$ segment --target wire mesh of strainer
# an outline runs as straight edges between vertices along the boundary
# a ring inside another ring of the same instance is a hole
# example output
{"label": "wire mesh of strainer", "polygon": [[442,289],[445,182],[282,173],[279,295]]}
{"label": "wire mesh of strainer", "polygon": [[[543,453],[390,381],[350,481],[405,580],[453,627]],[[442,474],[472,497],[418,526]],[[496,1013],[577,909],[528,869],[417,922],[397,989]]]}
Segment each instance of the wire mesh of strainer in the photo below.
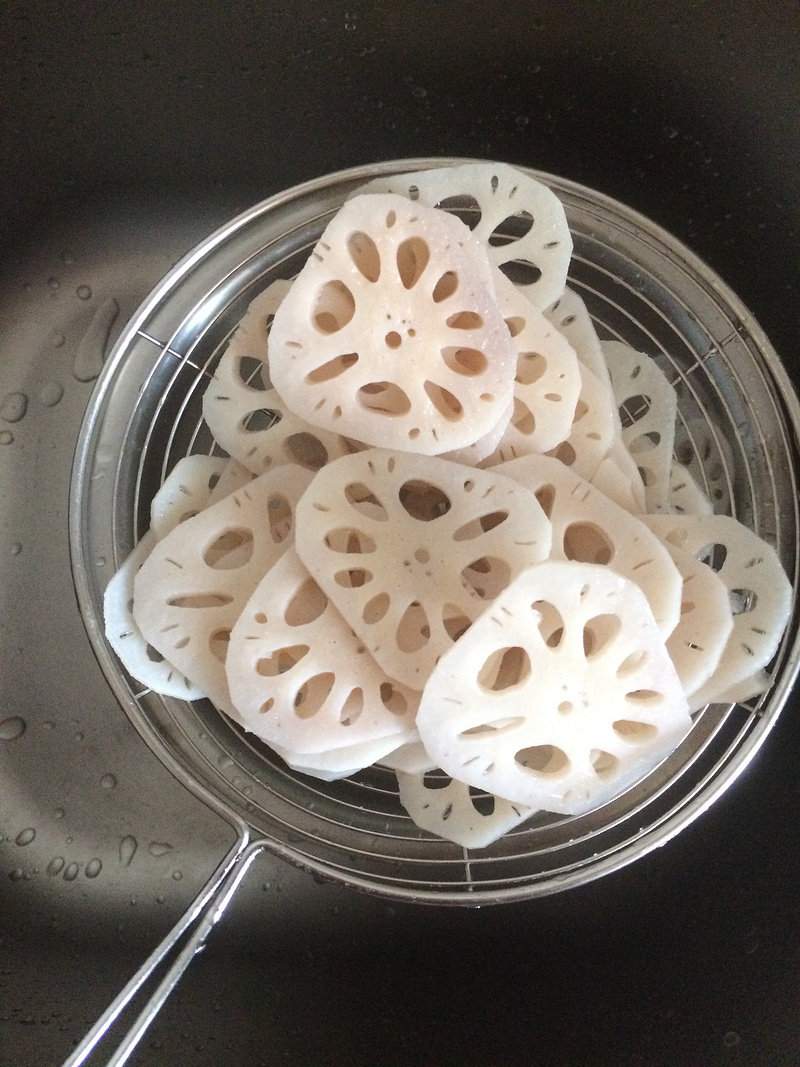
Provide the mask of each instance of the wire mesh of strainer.
{"label": "wire mesh of strainer", "polygon": [[[150,500],[177,460],[189,453],[211,453],[216,447],[201,417],[201,396],[231,333],[251,300],[272,280],[296,274],[327,222],[350,193],[370,178],[454,161],[405,160],[341,172],[297,187],[260,204],[212,236],[178,265],[143,305],[116,345],[91,400],[77,449],[71,504],[71,540],[76,588],[90,637],[107,679],[136,728],[178,778],[241,831],[303,866],[354,886],[409,900],[477,905],[545,894],[595,878],[662,844],[700,813],[735,779],[760,746],[789,694],[797,670],[798,640],[796,609],[773,664],[771,689],[747,705],[713,704],[702,710],[681,747],[639,785],[593,813],[575,819],[540,814],[486,849],[470,852],[417,829],[398,803],[394,775],[378,766],[330,785],[292,772],[264,746],[224,718],[206,701],[191,703],[154,695],[125,674],[103,637],[102,596],[106,582],[148,526]],[[614,201],[559,178],[530,172],[553,188],[565,205],[575,243],[569,282],[585,301],[601,336],[625,341],[657,359],[678,391],[679,403],[676,449],[720,511],[728,511],[774,545],[796,589],[798,526],[797,478],[799,410],[791,385],[769,343],[737,298],[685,248],[650,222]]]}

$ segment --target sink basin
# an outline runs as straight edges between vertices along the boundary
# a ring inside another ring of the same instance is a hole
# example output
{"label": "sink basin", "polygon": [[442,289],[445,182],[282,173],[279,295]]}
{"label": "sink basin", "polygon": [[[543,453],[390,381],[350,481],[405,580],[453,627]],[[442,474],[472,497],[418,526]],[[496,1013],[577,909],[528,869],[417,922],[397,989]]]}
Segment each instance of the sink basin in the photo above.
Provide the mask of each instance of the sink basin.
{"label": "sink basin", "polygon": [[[345,166],[404,156],[457,154],[507,159],[585,183],[645,213],[703,257],[751,308],[796,383],[800,142],[795,108],[800,14],[791,2],[762,7],[740,0],[723,12],[685,2],[606,11],[594,22],[573,4],[458,5],[376,4],[349,8],[311,0],[301,10],[234,4],[223,9],[152,5],[6,4],[2,13],[0,209],[0,1063],[23,1067],[61,1063],[202,889],[236,842],[231,825],[182,786],[145,745],[105,680],[86,634],[73,587],[68,538],[69,480],[77,436],[95,380],[117,336],[151,289],[187,251],[242,210],[282,188]],[[710,810],[664,847],[589,885],[527,902],[471,910],[389,901],[324,881],[267,853],[258,855],[228,910],[133,1053],[131,1062],[148,1065],[273,1064],[517,1067],[524,1063],[666,1065],[690,1063],[779,1066],[798,1063],[800,810],[794,742],[800,710],[793,696],[751,766]],[[147,995],[143,990],[88,1062],[105,1063]]]}

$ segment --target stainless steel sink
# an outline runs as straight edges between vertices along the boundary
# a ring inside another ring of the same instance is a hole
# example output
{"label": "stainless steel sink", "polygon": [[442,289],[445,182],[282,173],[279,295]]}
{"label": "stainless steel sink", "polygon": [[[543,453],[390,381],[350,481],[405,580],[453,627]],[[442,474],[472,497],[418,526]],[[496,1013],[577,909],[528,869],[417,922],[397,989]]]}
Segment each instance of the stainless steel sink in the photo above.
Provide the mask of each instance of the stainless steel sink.
{"label": "stainless steel sink", "polygon": [[[239,211],[282,187],[345,165],[408,155],[461,154],[510,159],[580,180],[638,208],[695,248],[749,304],[797,383],[800,145],[796,119],[800,17],[795,4],[656,5],[587,14],[583,5],[510,3],[501,10],[477,0],[458,5],[378,4],[349,7],[313,0],[300,7],[6,4],[0,15],[0,138],[0,504],[0,1065],[24,1067],[61,1063],[144,959],[183,914],[235,841],[230,826],[180,785],[143,743],[109,688],[90,648],[73,590],[68,541],[69,478],[77,435],[94,381],[114,340],[150,289],[186,251]],[[130,1060],[148,1065],[274,1064],[517,1067],[527,1063],[788,1067],[800,1058],[800,894],[800,810],[795,739],[800,709],[792,698],[755,762],[721,801],[667,846],[594,884],[536,901],[474,910],[392,903],[325,882],[263,853],[228,911]],[[131,1019],[124,1018],[89,1062],[105,1062]]]}

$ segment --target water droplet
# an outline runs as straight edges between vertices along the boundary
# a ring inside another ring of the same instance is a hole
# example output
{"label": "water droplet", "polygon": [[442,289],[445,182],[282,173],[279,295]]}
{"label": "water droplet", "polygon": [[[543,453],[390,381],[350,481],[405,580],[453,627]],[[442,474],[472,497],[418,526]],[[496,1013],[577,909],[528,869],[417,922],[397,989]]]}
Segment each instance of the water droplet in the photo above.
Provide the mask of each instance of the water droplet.
{"label": "water droplet", "polygon": [[51,730],[55,729],[55,722],[51,720],[45,720],[42,724],[43,728],[47,730]]}
{"label": "water droplet", "polygon": [[102,868],[102,861],[96,857],[90,860],[86,865],[85,872],[86,877],[91,879],[95,878],[99,875]]}
{"label": "water droplet", "polygon": [[170,844],[162,842],[156,842],[154,841],[149,843],[148,848],[148,852],[155,857],[159,857],[167,854],[173,850],[173,846]]}
{"label": "water droplet", "polygon": [[82,300],[88,301],[92,296],[92,290],[87,284],[81,284],[76,289],[76,295]]}
{"label": "water droplet", "polygon": [[63,870],[65,863],[64,857],[57,856],[52,859],[46,868],[46,872],[49,876],[54,877],[58,875]]}
{"label": "water droplet", "polygon": [[26,414],[28,403],[28,399],[27,395],[21,392],[9,392],[4,398],[0,406],[0,417],[6,421],[12,423],[20,421]]}
{"label": "water droplet", "polygon": [[217,763],[219,768],[223,770],[233,766],[233,760],[230,756],[223,754],[218,757]]}
{"label": "water droplet", "polygon": [[82,339],[75,354],[73,365],[73,375],[77,380],[87,382],[97,377],[102,367],[111,330],[119,312],[119,306],[114,298],[109,298],[98,307],[87,330]]}
{"label": "water droplet", "polygon": [[79,867],[77,863],[71,862],[66,867],[63,873],[63,880],[68,881],[74,881],[79,872]]}
{"label": "water droplet", "polygon": [[45,384],[40,390],[37,398],[42,405],[46,407],[53,407],[57,405],[63,397],[64,391],[63,385],[60,382],[52,381]]}
{"label": "water droplet", "polygon": [[20,554],[22,550],[22,544],[19,542],[14,542],[11,546],[11,554],[15,556]]}
{"label": "water droplet", "polygon": [[69,250],[64,250],[61,254],[61,258],[62,262],[66,265],[70,265],[75,262],[75,258],[73,253]]}
{"label": "water droplet", "polygon": [[13,716],[0,721],[0,740],[7,741],[12,741],[17,739],[23,735],[26,729],[26,721],[18,716]]}
{"label": "water droplet", "polygon": [[36,836],[36,832],[34,828],[28,827],[19,832],[15,840],[15,842],[18,846],[23,847],[33,842]]}
{"label": "water droplet", "polygon": [[82,742],[85,736],[82,731],[78,731],[73,735],[73,739],[77,742]]}
{"label": "water droplet", "polygon": [[14,439],[13,433],[8,430],[2,430],[0,433],[0,444],[8,445],[12,443]]}
{"label": "water droplet", "polygon": [[101,786],[106,789],[110,790],[115,788],[117,785],[117,778],[111,773],[106,773],[101,779]]}
{"label": "water droplet", "polygon": [[732,1048],[740,1044],[741,1040],[740,1034],[732,1030],[726,1032],[723,1037],[723,1045],[727,1048]]}
{"label": "water droplet", "polygon": [[130,866],[138,847],[138,843],[135,837],[131,835],[126,835],[120,840],[119,851],[119,855],[120,863],[124,866]]}
{"label": "water droplet", "polygon": [[57,331],[52,334],[51,339],[52,346],[55,348],[61,348],[65,343],[66,339],[64,334]]}
{"label": "water droplet", "polygon": [[65,809],[61,807],[57,807],[54,812],[54,817],[57,821],[65,817]]}
{"label": "water droplet", "polygon": [[24,871],[20,868],[16,868],[9,872],[9,879],[14,882],[22,880],[24,876]]}
{"label": "water droplet", "polygon": [[178,881],[182,880],[183,876],[182,871],[178,870],[174,870],[172,874],[173,880]]}
{"label": "water droplet", "polygon": [[60,287],[60,282],[58,278],[52,275],[48,280],[48,288],[53,291],[57,291]]}

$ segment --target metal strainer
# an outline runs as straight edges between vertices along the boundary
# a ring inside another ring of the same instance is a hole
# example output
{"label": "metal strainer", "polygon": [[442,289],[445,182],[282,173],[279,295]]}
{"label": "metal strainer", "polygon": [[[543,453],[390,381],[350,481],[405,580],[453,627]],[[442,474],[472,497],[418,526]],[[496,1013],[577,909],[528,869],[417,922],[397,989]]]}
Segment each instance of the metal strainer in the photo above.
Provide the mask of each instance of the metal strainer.
{"label": "metal strainer", "polygon": [[[206,701],[190,703],[145,692],[121,667],[104,639],[102,600],[105,584],[148,526],[150,500],[175,463],[188,453],[209,453],[216,447],[201,417],[201,397],[227,341],[251,300],[272,280],[296,274],[328,221],[351,192],[372,178],[461,160],[413,159],[348,170],[301,185],[259,204],[214,234],[179,263],[145,302],[120,338],[94,391],[79,438],[73,473],[70,532],[74,579],[85,623],[101,667],[129,718],[162,762],[193,792],[235,827],[238,841],[196,902],[67,1062],[80,1064],[156,966],[194,926],[194,933],[112,1062],[122,1064],[211,927],[255,855],[264,847],[324,877],[400,900],[476,906],[549,894],[597,878],[660,846],[707,808],[739,775],[767,736],[794,683],[798,660],[797,609],[774,661],[770,691],[746,705],[714,703],[701,711],[682,746],[639,785],[600,809],[581,817],[536,816],[487,849],[471,852],[417,829],[399,805],[393,773],[376,767],[330,785],[292,772],[262,744],[246,735]],[[585,301],[601,337],[619,339],[655,357],[677,389],[679,404],[676,449],[720,511],[728,511],[774,545],[796,589],[798,529],[797,471],[800,407],[778,357],[743,305],[707,267],[667,233],[620,204],[568,181],[530,171],[560,195],[575,239],[570,283]]]}

